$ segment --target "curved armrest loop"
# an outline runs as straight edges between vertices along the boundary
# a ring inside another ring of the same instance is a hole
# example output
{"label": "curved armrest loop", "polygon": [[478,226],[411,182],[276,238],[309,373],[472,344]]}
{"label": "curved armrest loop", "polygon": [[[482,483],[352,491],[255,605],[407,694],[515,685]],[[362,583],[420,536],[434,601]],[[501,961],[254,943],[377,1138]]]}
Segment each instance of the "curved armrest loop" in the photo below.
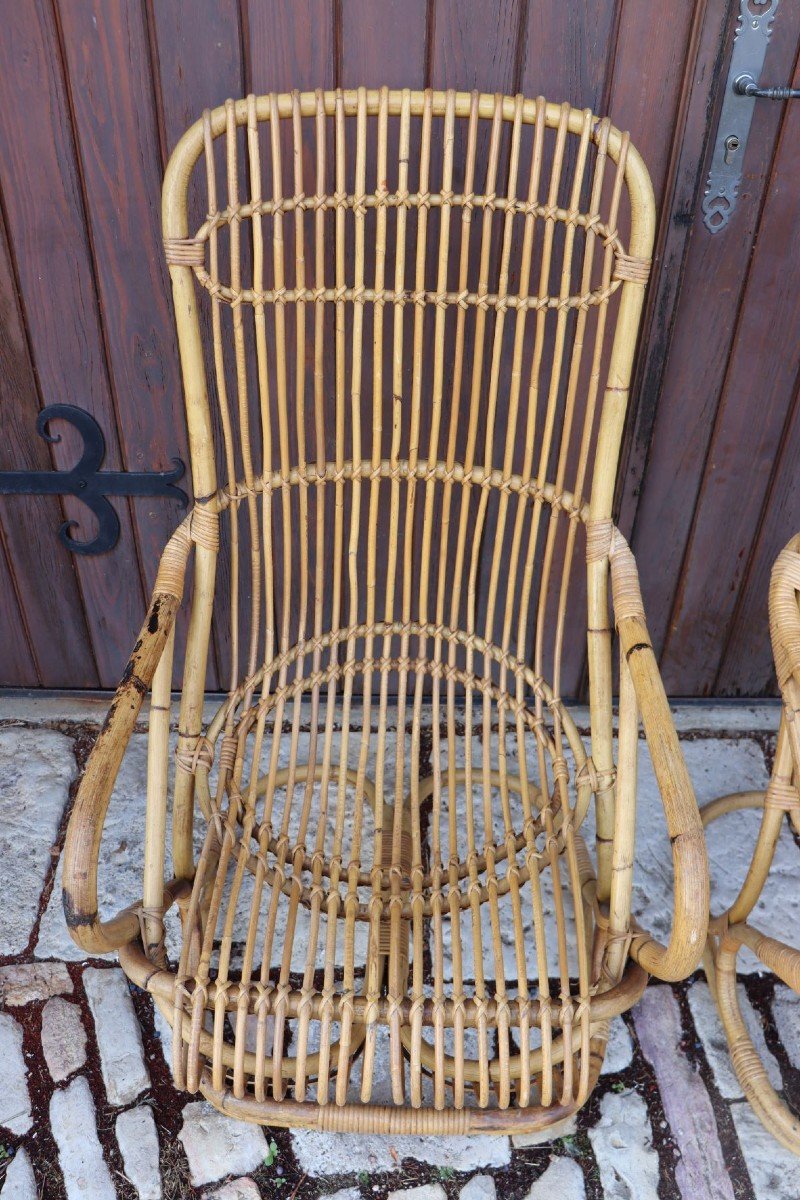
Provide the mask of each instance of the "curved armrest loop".
{"label": "curved armrest loop", "polygon": [[162,555],[150,606],[128,663],[86,767],[69,821],[64,851],[63,902],[66,921],[73,939],[86,952],[94,954],[117,950],[139,934],[138,906],[127,908],[109,921],[101,921],[98,914],[97,883],[99,850],[107,810],[117,774],[144,700],[165,647],[182,599],[184,578],[192,541],[192,517],[191,513],[173,534]]}
{"label": "curved armrest loop", "polygon": [[649,973],[667,982],[686,978],[699,964],[706,943],[709,915],[709,873],[703,828],[695,796],[682,753],[647,627],[634,556],[621,533],[609,524],[607,530],[614,613],[622,651],[628,665],[662,801],[672,850],[674,875],[674,910],[671,934],[666,947],[645,932],[634,933],[630,954]]}

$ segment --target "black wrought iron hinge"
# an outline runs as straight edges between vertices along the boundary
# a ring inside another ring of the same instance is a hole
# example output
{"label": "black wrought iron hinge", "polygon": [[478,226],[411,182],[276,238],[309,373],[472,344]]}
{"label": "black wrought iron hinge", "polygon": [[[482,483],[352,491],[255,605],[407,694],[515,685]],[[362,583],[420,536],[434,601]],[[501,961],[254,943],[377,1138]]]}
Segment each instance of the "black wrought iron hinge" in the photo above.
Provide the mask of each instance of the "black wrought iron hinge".
{"label": "black wrought iron hinge", "polygon": [[102,429],[90,412],[73,405],[55,404],[42,409],[37,419],[37,432],[49,443],[60,443],[60,436],[47,433],[47,425],[55,419],[65,420],[75,428],[82,438],[83,448],[78,462],[70,470],[34,471],[0,471],[0,494],[31,495],[73,495],[82,501],[97,518],[98,530],[94,538],[82,541],[72,536],[70,530],[79,526],[76,520],[65,521],[58,530],[59,539],[66,548],[76,554],[97,555],[112,549],[118,540],[120,529],[119,520],[108,496],[161,496],[178,500],[184,508],[188,505],[188,496],[177,484],[185,472],[184,463],[178,458],[172,458],[173,470],[161,472],[100,471],[106,450]]}

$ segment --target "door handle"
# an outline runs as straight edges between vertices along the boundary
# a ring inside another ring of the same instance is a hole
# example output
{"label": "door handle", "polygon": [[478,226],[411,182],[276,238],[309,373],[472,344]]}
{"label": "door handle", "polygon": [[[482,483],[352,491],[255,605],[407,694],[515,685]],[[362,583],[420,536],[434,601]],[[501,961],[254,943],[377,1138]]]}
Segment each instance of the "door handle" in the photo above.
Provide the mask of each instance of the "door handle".
{"label": "door handle", "polygon": [[800,98],[800,88],[782,87],[778,86],[768,87],[762,87],[758,85],[752,75],[742,74],[734,80],[733,87],[736,95],[782,101]]}

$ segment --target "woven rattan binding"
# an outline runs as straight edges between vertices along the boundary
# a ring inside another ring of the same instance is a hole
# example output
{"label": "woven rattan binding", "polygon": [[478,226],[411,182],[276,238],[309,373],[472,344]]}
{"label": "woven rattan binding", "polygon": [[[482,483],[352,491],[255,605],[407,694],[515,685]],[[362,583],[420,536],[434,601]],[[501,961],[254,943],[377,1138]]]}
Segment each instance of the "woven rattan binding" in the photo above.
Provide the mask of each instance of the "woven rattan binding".
{"label": "woven rattan binding", "polygon": [[766,793],[746,792],[722,796],[704,807],[701,814],[706,825],[721,817],[750,808],[764,810],[745,881],[734,903],[722,914],[712,919],[705,963],[708,978],[720,1012],[736,1074],[746,1096],[765,1128],[793,1153],[800,1154],[800,1117],[776,1091],[741,1014],[736,975],[738,956],[742,948],[751,951],[760,963],[796,993],[800,993],[800,946],[792,946],[775,937],[764,935],[749,920],[768,881],[779,837],[786,826],[800,835],[800,606],[800,535],[796,535],[778,556],[772,570],[769,597],[770,634],[783,707],[772,774]]}
{"label": "woven rattan binding", "polygon": [[[125,683],[86,772],[69,829],[64,880],[67,917],[76,940],[91,950],[118,948],[125,971],[151,994],[174,1027],[174,1073],[180,1085],[245,1119],[329,1129],[435,1133],[532,1129],[557,1122],[585,1102],[599,1071],[611,1018],[634,1003],[649,973],[677,979],[695,967],[705,940],[708,901],[702,831],[644,622],[633,557],[609,517],[655,216],[648,175],[627,136],[589,112],[520,97],[382,89],[252,96],[205,113],[174,149],[163,191],[164,238],[175,304],[197,508],[171,548],[166,592],[156,592]],[[96,912],[97,855],[112,782],[146,688],[152,684],[143,902],[106,923]],[[676,882],[674,929],[665,947],[634,926],[631,911],[640,708],[663,796]],[[192,550],[194,585],[180,706],[174,788],[168,789],[169,710],[176,600],[173,566]],[[592,747],[587,747],[561,696],[568,661],[580,662],[588,646]],[[612,635],[608,580],[618,601],[621,684],[618,754],[612,739]],[[212,653],[229,680],[227,701],[203,724],[205,669]],[[168,962],[166,926],[180,910],[179,962]],[[171,799],[173,879],[164,884],[165,838]],[[195,859],[194,824],[204,836]]]}

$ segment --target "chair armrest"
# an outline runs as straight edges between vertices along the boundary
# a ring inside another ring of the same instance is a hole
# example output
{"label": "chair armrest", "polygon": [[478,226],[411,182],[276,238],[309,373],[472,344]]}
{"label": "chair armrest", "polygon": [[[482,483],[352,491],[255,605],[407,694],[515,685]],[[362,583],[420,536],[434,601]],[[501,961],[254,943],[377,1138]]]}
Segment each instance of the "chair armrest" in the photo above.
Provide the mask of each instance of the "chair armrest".
{"label": "chair armrest", "polygon": [[144,700],[165,647],[181,602],[186,567],[191,546],[190,521],[188,517],[176,530],[163,553],[151,602],[143,625],[101,731],[90,755],[68,824],[64,853],[63,902],[66,922],[74,941],[89,954],[115,951],[139,934],[139,920],[135,905],[107,921],[99,920],[97,896],[98,857],[106,814],[117,774]]}
{"label": "chair armrest", "polygon": [[685,978],[698,966],[705,947],[709,917],[709,874],[705,841],[700,814],[680,746],[646,623],[635,559],[620,531],[611,527],[609,557],[615,617],[622,653],[630,673],[661,797],[672,850],[674,875],[674,909],[671,935],[666,947],[644,932],[634,931],[631,955],[648,973],[668,982]]}

